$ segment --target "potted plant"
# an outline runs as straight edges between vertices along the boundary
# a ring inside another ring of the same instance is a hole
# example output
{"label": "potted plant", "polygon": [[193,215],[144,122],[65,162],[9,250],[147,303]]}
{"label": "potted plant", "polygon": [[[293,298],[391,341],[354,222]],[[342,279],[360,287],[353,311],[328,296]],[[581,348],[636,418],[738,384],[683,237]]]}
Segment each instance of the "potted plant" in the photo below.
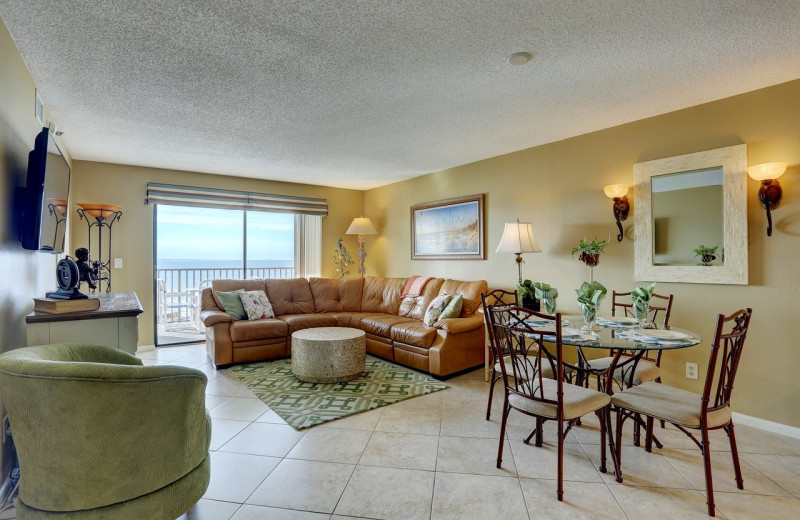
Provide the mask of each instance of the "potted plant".
{"label": "potted plant", "polygon": [[573,258],[578,253],[580,253],[579,260],[583,261],[587,266],[592,267],[597,266],[599,259],[599,254],[603,252],[606,245],[610,242],[610,238],[605,240],[598,241],[596,237],[591,241],[587,241],[585,237],[579,240],[579,245],[571,250]]}
{"label": "potted plant", "polygon": [[348,267],[354,264],[350,254],[342,243],[342,238],[339,238],[337,242],[337,247],[332,258],[336,267],[335,271],[338,275],[340,279],[349,273]]}
{"label": "potted plant", "polygon": [[558,290],[545,283],[539,282],[533,282],[535,297],[544,305],[544,309],[547,314],[555,314],[556,310],[556,300],[558,296]]}
{"label": "potted plant", "polygon": [[641,328],[645,328],[647,324],[649,316],[649,302],[653,294],[656,283],[654,282],[646,287],[638,287],[634,288],[631,294],[632,306],[633,315],[639,322]]}
{"label": "potted plant", "polygon": [[716,258],[715,254],[719,246],[718,244],[712,247],[708,247],[702,244],[693,250],[695,256],[701,257],[701,261],[703,266],[710,266]]}
{"label": "potted plant", "polygon": [[540,310],[540,303],[536,296],[534,284],[531,280],[527,279],[517,286],[518,302],[520,306],[531,310],[538,311]]}
{"label": "potted plant", "polygon": [[596,318],[597,308],[607,293],[607,289],[596,280],[590,283],[584,282],[580,288],[575,290],[578,296],[577,300],[581,308],[584,321],[587,324],[583,327],[590,330]]}

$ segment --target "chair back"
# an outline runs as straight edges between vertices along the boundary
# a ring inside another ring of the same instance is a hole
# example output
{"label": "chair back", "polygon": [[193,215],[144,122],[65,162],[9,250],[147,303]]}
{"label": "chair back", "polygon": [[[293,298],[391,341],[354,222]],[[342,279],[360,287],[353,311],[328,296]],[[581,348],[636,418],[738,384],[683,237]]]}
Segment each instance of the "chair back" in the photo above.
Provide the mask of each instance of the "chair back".
{"label": "chair back", "polygon": [[490,351],[492,360],[504,358],[502,354],[497,358],[496,343],[491,325],[490,326],[489,307],[517,305],[517,291],[508,291],[501,289],[496,289],[486,293],[481,293],[481,301],[485,324],[490,343]]}
{"label": "chair back", "polygon": [[708,412],[729,406],[735,378],[738,366],[745,341],[752,313],[752,308],[746,308],[738,311],[726,318],[722,313],[718,316],[716,329],[710,355],[702,401],[701,417]]}
{"label": "chair back", "polygon": [[[507,392],[516,394],[532,400],[555,405],[562,409],[563,397],[563,378],[561,314],[553,316],[516,306],[493,306],[488,308],[490,321],[499,354],[505,353],[510,362],[500,363],[503,377]],[[557,385],[557,400],[545,399],[543,391],[543,363],[547,363],[551,366]],[[527,320],[532,319],[554,320],[555,332],[531,325]],[[543,347],[544,335],[555,336],[555,354]],[[511,367],[513,373],[508,373],[507,364]]]}
{"label": "chair back", "polygon": [[[667,329],[669,326],[669,321],[674,297],[672,294],[666,295],[662,295],[654,293],[651,297],[649,310],[652,315],[651,320],[654,324],[657,320],[660,313],[663,317],[663,328]],[[618,311],[622,313],[621,315],[627,317],[633,317],[633,305],[630,299],[632,292],[622,292],[612,291],[612,316],[616,316]]]}

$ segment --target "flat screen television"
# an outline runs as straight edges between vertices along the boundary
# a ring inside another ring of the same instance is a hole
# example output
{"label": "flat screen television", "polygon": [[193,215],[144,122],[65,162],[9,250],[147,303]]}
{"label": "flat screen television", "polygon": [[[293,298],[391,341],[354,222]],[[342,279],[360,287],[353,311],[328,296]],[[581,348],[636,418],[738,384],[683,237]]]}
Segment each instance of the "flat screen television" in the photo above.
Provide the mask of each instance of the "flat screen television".
{"label": "flat screen television", "polygon": [[49,131],[45,126],[35,140],[34,149],[30,152],[27,175],[27,183],[21,198],[20,225],[20,239],[25,249],[54,253],[63,253],[67,226],[69,185],[71,171],[67,162]]}

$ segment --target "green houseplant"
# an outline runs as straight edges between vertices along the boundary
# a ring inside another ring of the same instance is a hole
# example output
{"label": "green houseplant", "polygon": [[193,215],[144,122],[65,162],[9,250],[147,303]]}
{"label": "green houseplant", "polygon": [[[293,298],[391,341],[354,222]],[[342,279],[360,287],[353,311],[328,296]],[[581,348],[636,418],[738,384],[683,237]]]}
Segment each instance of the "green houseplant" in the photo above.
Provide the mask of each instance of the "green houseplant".
{"label": "green houseplant", "polygon": [[712,247],[709,247],[701,244],[701,245],[693,250],[695,257],[701,257],[701,262],[703,266],[710,266],[716,258],[715,254],[719,246],[718,244]]}
{"label": "green houseplant", "polygon": [[593,267],[597,265],[599,261],[599,254],[603,252],[605,247],[610,242],[610,238],[598,241],[596,237],[591,241],[589,241],[585,238],[580,239],[578,246],[574,247],[571,251],[573,257],[580,252],[579,260],[583,261],[587,266]]}
{"label": "green houseplant", "polygon": [[547,314],[555,314],[556,310],[556,300],[558,296],[558,290],[548,284],[540,282],[534,282],[533,286],[534,288],[535,297],[544,305],[544,309]]}
{"label": "green houseplant", "polygon": [[522,307],[532,310],[539,311],[540,309],[540,303],[535,292],[535,284],[531,280],[527,279],[517,286],[518,304]]}
{"label": "green houseplant", "polygon": [[342,243],[342,238],[339,238],[337,242],[337,248],[334,252],[333,258],[333,262],[336,266],[335,272],[338,274],[339,278],[342,278],[349,273],[348,267],[354,264],[354,262],[350,254]]}

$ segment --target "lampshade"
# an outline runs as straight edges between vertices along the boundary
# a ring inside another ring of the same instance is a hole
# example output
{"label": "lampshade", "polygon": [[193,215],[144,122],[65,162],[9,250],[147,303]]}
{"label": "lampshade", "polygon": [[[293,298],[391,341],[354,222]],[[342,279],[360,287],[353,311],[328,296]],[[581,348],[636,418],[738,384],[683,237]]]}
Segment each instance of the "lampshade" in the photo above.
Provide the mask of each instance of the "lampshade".
{"label": "lampshade", "polygon": [[379,232],[377,230],[371,222],[369,218],[362,217],[358,218],[354,218],[354,219],[345,234],[361,234],[365,235],[370,234],[376,234]]}
{"label": "lampshade", "polygon": [[515,254],[533,252],[542,252],[534,237],[531,223],[518,221],[505,224],[504,231],[500,243],[495,252],[506,252]]}
{"label": "lampshade", "polygon": [[620,184],[615,184],[611,185],[608,185],[603,188],[604,192],[607,197],[612,199],[616,198],[620,198],[626,195],[629,189],[628,185]]}
{"label": "lampshade", "polygon": [[784,173],[787,167],[787,163],[783,162],[773,162],[771,163],[765,163],[752,166],[747,169],[748,175],[755,180],[760,181],[771,179],[776,179]]}

